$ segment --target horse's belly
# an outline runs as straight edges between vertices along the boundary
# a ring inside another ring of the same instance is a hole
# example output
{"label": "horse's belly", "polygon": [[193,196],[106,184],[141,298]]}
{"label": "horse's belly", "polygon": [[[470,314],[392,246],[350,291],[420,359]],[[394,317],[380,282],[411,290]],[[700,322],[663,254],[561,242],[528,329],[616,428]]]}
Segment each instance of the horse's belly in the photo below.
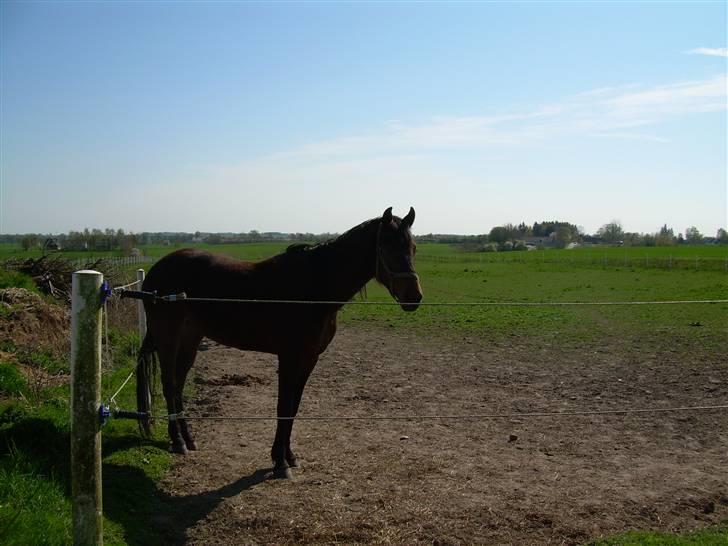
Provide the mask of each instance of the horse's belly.
{"label": "horse's belly", "polygon": [[197,323],[203,335],[219,343],[240,349],[277,354],[303,351],[318,354],[323,351],[330,341],[335,331],[335,319],[294,314],[280,313],[238,313],[234,315],[214,313],[200,313],[190,318]]}
{"label": "horse's belly", "polygon": [[242,320],[236,323],[217,325],[209,323],[202,325],[202,331],[205,336],[219,343],[240,349],[278,354],[281,343],[271,325],[258,322]]}

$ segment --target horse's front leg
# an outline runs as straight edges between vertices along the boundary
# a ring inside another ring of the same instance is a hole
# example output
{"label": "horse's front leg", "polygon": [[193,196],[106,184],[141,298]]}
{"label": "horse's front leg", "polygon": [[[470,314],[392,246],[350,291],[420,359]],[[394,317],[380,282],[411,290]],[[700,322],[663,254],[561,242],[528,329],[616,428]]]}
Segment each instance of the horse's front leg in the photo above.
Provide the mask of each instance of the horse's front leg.
{"label": "horse's front leg", "polygon": [[278,418],[276,432],[271,454],[274,465],[274,478],[292,478],[290,467],[298,467],[298,462],[290,447],[290,440],[293,424],[293,419],[297,412],[306,382],[317,361],[317,357],[287,357],[279,356],[278,396],[277,411]]}
{"label": "horse's front leg", "polygon": [[[293,398],[293,403],[292,416],[296,416],[299,408],[305,386],[318,360],[318,357],[313,357],[302,362],[298,379],[294,389]],[[296,456],[290,446],[290,433],[286,449],[286,459],[290,467],[297,468],[299,467],[299,462]]]}

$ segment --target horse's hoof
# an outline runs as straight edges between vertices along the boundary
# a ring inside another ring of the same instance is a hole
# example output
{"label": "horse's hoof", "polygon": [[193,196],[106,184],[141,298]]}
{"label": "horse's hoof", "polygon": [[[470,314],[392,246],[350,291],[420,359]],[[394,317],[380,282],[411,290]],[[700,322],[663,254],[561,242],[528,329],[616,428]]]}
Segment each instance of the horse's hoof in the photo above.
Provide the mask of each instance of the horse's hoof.
{"label": "horse's hoof", "polygon": [[169,448],[169,452],[182,455],[186,455],[188,454],[188,450],[187,446],[183,443],[180,444],[176,443],[172,443]]}
{"label": "horse's hoof", "polygon": [[285,467],[281,466],[282,467],[276,467],[273,469],[272,478],[275,479],[282,479],[289,480],[293,478],[293,475],[291,471],[290,467],[286,466]]}
{"label": "horse's hoof", "polygon": [[289,467],[294,468],[300,468],[300,464],[298,459],[295,457],[291,457],[293,458],[288,458],[286,459],[289,466]]}
{"label": "horse's hoof", "polygon": [[194,440],[190,440],[185,442],[186,446],[189,451],[197,451],[198,449],[196,442]]}

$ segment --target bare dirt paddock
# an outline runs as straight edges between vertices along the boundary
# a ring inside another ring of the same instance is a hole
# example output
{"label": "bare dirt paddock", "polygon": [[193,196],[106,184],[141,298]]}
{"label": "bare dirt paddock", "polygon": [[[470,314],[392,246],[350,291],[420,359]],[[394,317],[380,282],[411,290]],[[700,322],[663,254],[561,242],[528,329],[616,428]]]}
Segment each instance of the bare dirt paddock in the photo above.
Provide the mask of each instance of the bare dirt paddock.
{"label": "bare dirt paddock", "polygon": [[[303,463],[292,481],[269,481],[269,454],[275,422],[195,421],[193,425],[201,450],[179,460],[162,485],[172,513],[158,520],[169,543],[204,544],[382,543],[403,544],[577,544],[632,528],[677,531],[702,527],[728,519],[728,414],[717,411],[633,416],[592,416],[464,421],[299,421],[294,428],[294,449]],[[317,366],[304,395],[300,415],[456,414],[723,404],[728,400],[728,365],[722,355],[690,355],[674,348],[609,346],[563,349],[541,343],[494,345],[466,339],[443,341],[385,331],[343,328]],[[196,398],[186,412],[191,415],[274,415],[276,386],[275,357],[213,345],[198,356]]]}

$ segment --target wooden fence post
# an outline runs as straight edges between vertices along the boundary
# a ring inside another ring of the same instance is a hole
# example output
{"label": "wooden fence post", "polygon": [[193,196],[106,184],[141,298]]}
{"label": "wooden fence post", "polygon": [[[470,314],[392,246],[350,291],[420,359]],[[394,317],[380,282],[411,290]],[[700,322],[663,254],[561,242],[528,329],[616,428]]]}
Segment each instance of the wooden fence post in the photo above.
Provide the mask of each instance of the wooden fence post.
{"label": "wooden fence post", "polygon": [[72,280],[71,396],[71,475],[73,544],[78,546],[102,545],[102,528],[101,441],[99,416],[101,377],[101,312],[102,308],[101,297],[102,274],[96,271],[82,270],[73,273]]}
{"label": "wooden fence post", "polygon": [[[147,331],[146,318],[143,302],[142,300],[137,300],[138,320],[140,340],[140,344],[144,339]],[[137,290],[142,290],[142,285],[145,278],[145,273],[144,269],[137,269],[137,282],[138,280]]]}

